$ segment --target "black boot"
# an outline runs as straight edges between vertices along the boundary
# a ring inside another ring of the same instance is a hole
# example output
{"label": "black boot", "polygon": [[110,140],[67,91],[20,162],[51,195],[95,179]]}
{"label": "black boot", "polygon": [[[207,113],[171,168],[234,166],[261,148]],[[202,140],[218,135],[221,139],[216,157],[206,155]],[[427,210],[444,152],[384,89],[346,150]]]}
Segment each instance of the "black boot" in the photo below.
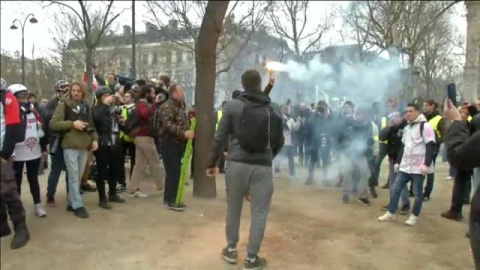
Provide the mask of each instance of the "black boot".
{"label": "black boot", "polygon": [[110,210],[108,209],[112,209],[112,207],[110,204],[109,205],[107,200],[101,200],[99,203],[99,207],[105,209]]}
{"label": "black boot", "polygon": [[15,233],[11,243],[11,248],[13,249],[17,249],[21,248],[27,244],[27,243],[30,239],[30,235],[27,227],[25,223],[26,222],[17,222],[19,223],[14,223],[14,225]]}
{"label": "black boot", "polygon": [[374,186],[370,187],[370,192],[373,198],[378,198],[378,195],[376,191]]}
{"label": "black boot", "polygon": [[120,197],[116,194],[114,195],[110,195],[108,200],[109,202],[118,203],[125,203],[125,199],[124,199]]}
{"label": "black boot", "polygon": [[8,224],[8,222],[7,222],[4,224],[0,225],[0,237],[4,237],[9,235],[11,234],[11,230]]}

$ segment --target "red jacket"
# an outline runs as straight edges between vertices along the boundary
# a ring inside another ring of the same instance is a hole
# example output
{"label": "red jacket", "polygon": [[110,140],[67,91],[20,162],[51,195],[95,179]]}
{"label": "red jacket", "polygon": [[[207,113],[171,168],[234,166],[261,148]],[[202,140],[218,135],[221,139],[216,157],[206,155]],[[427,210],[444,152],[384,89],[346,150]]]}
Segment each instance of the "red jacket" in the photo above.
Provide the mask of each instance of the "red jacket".
{"label": "red jacket", "polygon": [[150,119],[157,107],[157,103],[155,103],[151,106],[149,107],[147,102],[145,101],[139,101],[136,106],[140,128],[136,136],[151,136],[150,131]]}

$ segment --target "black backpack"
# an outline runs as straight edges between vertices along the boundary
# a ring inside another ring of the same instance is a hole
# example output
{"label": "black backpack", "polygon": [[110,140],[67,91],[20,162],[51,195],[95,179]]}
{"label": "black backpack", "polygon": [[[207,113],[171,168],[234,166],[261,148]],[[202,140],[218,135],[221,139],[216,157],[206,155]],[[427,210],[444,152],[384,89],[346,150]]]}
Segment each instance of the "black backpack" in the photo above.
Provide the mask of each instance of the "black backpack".
{"label": "black backpack", "polygon": [[241,114],[237,135],[241,148],[246,151],[252,153],[260,153],[269,150],[276,146],[279,135],[277,131],[283,129],[283,119],[277,115],[269,103],[255,103],[240,97],[239,99],[246,103]]}
{"label": "black backpack", "polygon": [[134,108],[129,112],[128,116],[123,125],[123,132],[130,137],[133,138],[135,137],[139,130],[140,122],[139,124],[138,114],[136,108]]}
{"label": "black backpack", "polygon": [[161,124],[161,122],[157,120],[159,120],[160,109],[161,107],[159,104],[150,118],[149,127],[150,125],[150,135],[155,139],[157,139],[159,136],[159,131]]}

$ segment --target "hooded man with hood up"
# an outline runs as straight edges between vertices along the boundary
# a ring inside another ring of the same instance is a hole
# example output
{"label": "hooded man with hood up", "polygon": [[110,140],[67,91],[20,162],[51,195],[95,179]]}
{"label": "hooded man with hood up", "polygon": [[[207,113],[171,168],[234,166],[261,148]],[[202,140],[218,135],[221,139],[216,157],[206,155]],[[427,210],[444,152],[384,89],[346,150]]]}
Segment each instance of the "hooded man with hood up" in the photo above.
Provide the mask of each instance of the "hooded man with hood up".
{"label": "hooded man with hood up", "polygon": [[229,142],[227,161],[226,181],[228,204],[226,227],[228,246],[223,249],[222,258],[229,263],[236,264],[238,260],[237,245],[239,238],[239,230],[242,207],[245,195],[249,192],[251,199],[252,219],[249,243],[247,249],[248,253],[244,265],[244,269],[263,269],[266,264],[266,260],[257,256],[262,242],[273,193],[273,178],[272,161],[282,148],[284,143],[282,114],[278,105],[271,103],[270,98],[261,91],[261,76],[257,70],[248,70],[242,76],[242,84],[245,91],[227,104],[214,139],[214,145],[207,172],[208,177],[217,174],[216,161],[224,153],[225,145]]}

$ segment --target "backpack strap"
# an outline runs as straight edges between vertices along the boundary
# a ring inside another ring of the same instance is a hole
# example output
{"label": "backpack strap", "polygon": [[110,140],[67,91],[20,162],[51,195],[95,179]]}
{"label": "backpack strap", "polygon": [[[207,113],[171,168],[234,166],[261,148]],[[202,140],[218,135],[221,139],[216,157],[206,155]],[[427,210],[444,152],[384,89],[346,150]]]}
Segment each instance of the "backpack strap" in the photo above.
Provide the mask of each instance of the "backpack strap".
{"label": "backpack strap", "polygon": [[425,122],[421,122],[420,125],[420,134],[423,139],[423,134]]}

